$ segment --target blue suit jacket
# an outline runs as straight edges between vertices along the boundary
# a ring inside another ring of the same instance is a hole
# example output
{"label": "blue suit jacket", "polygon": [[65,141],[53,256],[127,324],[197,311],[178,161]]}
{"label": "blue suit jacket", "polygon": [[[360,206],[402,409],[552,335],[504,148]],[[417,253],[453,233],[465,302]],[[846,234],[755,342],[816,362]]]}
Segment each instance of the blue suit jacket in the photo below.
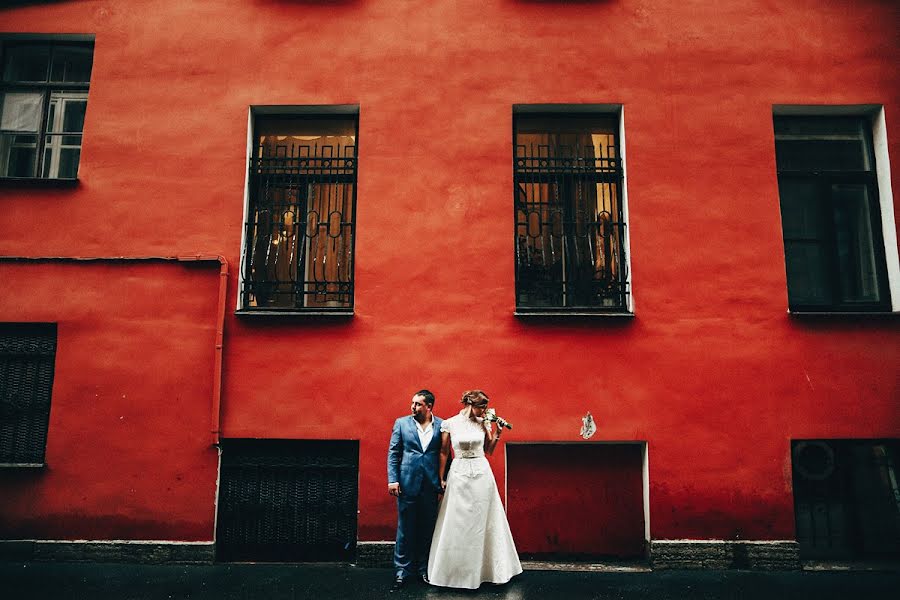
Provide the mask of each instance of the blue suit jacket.
{"label": "blue suit jacket", "polygon": [[397,419],[394,424],[389,446],[387,463],[388,483],[399,482],[401,494],[414,497],[423,491],[436,492],[440,490],[439,462],[441,443],[440,425],[443,420],[433,415],[432,436],[425,448],[421,446],[416,425],[412,414]]}

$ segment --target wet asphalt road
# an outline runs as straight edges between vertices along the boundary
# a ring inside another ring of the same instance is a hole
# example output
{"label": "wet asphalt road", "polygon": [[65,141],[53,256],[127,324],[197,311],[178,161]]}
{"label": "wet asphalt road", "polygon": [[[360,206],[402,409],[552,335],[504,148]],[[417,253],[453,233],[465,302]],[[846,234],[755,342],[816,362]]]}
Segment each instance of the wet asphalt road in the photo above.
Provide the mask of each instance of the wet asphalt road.
{"label": "wet asphalt road", "polygon": [[0,562],[0,597],[4,600],[104,600],[186,599],[195,600],[285,600],[426,599],[430,600],[481,599],[523,600],[568,599],[628,600],[637,599],[707,599],[876,600],[893,598],[900,588],[900,570],[824,572],[795,571],[785,572],[718,571],[594,572],[527,571],[504,586],[483,585],[478,591],[447,590],[414,583],[397,592],[390,592],[391,570],[335,565],[288,564],[145,565],[89,563]]}

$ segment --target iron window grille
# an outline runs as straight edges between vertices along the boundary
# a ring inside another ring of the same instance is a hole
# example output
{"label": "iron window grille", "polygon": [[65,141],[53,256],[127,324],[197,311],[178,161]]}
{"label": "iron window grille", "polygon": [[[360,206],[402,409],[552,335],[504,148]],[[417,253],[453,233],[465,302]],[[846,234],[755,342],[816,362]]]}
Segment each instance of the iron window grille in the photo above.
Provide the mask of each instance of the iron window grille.
{"label": "iron window grille", "polygon": [[76,179],[80,160],[83,129],[86,111],[93,56],[93,44],[88,42],[66,42],[6,41],[0,43],[2,55],[2,80],[0,84],[0,178]]}
{"label": "iron window grille", "polygon": [[254,141],[248,177],[250,201],[245,233],[246,245],[242,270],[242,309],[249,312],[256,311],[352,313],[354,293],[354,253],[357,170],[357,117],[316,115],[309,117],[258,117],[255,124]]}
{"label": "iron window grille", "polygon": [[514,175],[516,298],[516,312],[576,312],[627,313],[629,309],[629,288],[625,246],[625,222],[622,203],[623,169],[619,139],[619,117],[608,115],[519,114],[514,117]]}
{"label": "iron window grille", "polygon": [[38,466],[44,465],[57,339],[56,324],[2,323],[0,327],[0,465]]}
{"label": "iron window grille", "polygon": [[781,116],[774,119],[779,191],[785,253],[789,306],[792,311],[828,312],[835,311],[889,311],[891,307],[872,136],[872,125],[867,117],[793,117]]}

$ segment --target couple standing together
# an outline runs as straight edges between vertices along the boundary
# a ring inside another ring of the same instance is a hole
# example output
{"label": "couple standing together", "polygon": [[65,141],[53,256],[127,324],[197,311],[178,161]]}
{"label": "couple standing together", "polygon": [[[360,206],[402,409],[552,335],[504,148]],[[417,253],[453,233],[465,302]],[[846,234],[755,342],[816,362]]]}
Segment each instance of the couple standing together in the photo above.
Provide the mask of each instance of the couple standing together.
{"label": "couple standing together", "polygon": [[[398,524],[394,557],[395,571],[394,590],[402,587],[410,578],[417,577],[426,583],[446,587],[475,589],[485,582],[504,584],[522,570],[491,468],[485,456],[492,454],[503,430],[484,418],[489,399],[481,390],[466,391],[462,397],[463,409],[454,417],[443,420],[433,414],[434,396],[429,390],[421,390],[411,398],[411,415],[399,418],[394,423],[388,453],[388,492],[398,498]],[[445,470],[452,446],[453,455],[450,470]]]}

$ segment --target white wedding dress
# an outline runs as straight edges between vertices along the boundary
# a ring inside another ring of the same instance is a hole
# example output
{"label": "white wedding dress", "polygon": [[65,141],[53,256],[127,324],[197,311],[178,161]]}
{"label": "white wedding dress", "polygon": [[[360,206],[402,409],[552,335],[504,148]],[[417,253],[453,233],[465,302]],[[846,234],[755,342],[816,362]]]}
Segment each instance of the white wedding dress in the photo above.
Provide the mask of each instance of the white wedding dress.
{"label": "white wedding dress", "polygon": [[441,422],[441,433],[449,432],[451,439],[454,456],[447,478],[445,494],[441,503],[433,536],[428,563],[428,576],[431,584],[446,587],[476,589],[484,582],[502,584],[521,573],[522,569],[492,471],[483,451],[485,434],[482,424],[471,420],[465,415],[461,414]]}

